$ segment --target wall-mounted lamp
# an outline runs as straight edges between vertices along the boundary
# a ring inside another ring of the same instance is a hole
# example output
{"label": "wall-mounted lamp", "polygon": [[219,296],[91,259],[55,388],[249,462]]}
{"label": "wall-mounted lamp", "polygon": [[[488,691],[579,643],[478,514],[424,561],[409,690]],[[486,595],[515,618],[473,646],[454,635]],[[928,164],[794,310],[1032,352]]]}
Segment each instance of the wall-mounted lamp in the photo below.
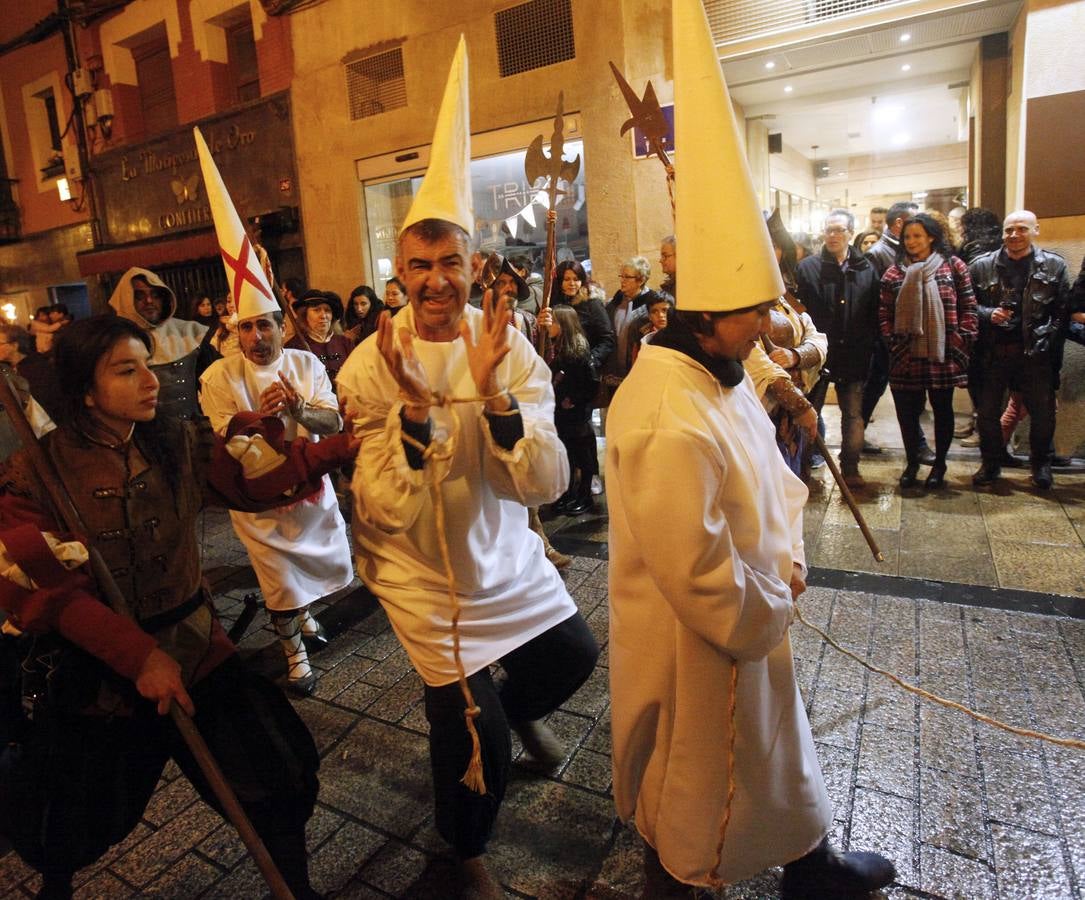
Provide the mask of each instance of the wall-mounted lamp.
{"label": "wall-mounted lamp", "polygon": [[16,309],[15,304],[9,302],[0,306],[0,313],[7,322],[9,324],[15,324],[16,320]]}
{"label": "wall-mounted lamp", "polygon": [[72,197],[69,183],[67,177],[59,177],[57,180],[57,188],[60,200],[66,202],[72,200]]}

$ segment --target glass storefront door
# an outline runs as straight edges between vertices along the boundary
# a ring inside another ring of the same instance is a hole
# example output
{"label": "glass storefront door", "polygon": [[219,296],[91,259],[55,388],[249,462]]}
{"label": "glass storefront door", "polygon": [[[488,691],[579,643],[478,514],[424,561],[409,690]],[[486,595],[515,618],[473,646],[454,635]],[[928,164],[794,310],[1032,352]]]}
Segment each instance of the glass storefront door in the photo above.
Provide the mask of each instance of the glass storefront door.
{"label": "glass storefront door", "polygon": [[[540,271],[545,250],[548,200],[546,192],[527,183],[524,164],[526,149],[474,159],[471,166],[476,242],[483,252],[498,251],[510,256],[522,255],[531,259],[533,271]],[[364,197],[371,280],[378,295],[382,295],[385,282],[393,276],[396,236],[422,180],[422,172],[385,179],[373,179],[364,183]],[[590,259],[584,174],[583,141],[565,142],[564,159],[582,158],[579,173],[573,182],[560,182],[563,194],[558,195],[556,243],[558,260],[573,258],[581,262]]]}

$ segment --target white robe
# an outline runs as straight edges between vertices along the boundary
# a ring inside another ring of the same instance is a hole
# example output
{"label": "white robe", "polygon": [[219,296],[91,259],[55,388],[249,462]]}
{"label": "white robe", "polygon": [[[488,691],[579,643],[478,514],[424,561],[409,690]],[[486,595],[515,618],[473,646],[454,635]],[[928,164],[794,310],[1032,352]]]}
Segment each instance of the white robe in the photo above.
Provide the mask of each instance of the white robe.
{"label": "white robe", "polygon": [[789,584],[794,560],[804,565],[802,510],[808,491],[785,465],[775,445],[774,430],[747,376],[735,389],[724,388],[703,366],[677,351],[648,344],[617,393],[608,413],[607,479],[610,520],[610,666],[615,804],[623,820],[635,816],[636,826],[674,876],[686,883],[705,884],[713,865],[726,802],[731,668],[738,659],[734,802],[719,875],[729,884],[804,855],[820,841],[832,823],[831,811],[804,707],[795,681],[788,628],[793,613]]}
{"label": "white robe", "polygon": [[[522,335],[510,328],[511,350],[499,366],[498,378],[518,401],[525,434],[509,452],[494,442],[480,401],[432,409],[434,443],[443,451],[454,440],[454,452],[450,459],[429,458],[421,471],[409,468],[401,437],[399,390],[379,352],[374,334],[354,350],[337,377],[338,392],[362,442],[352,484],[355,499],[353,527],[359,576],[381,601],[401,642],[426,685],[439,686],[456,681],[447,580],[440,553],[430,485],[439,478],[445,509],[445,530],[461,612],[459,623],[461,655],[467,675],[473,674],[575,613],[576,609],[555,568],[546,558],[541,540],[529,529],[527,507],[553,501],[567,486],[568,462],[553,423],[554,399],[547,367]],[[469,398],[478,394],[470,373],[462,338],[449,342],[428,342],[414,336],[414,348],[433,390],[450,397]],[[484,316],[468,305],[463,312],[477,340]],[[393,324],[417,334],[409,306],[397,315]]]}
{"label": "white robe", "polygon": [[[353,579],[351,553],[346,529],[329,476],[323,476],[320,493],[293,505],[259,513],[229,512],[237,534],[246,547],[268,609],[278,611],[297,609],[348,585]],[[337,402],[325,369],[313,354],[286,348],[274,363],[260,367],[239,354],[216,361],[202,375],[201,405],[217,434],[224,435],[231,417],[239,411],[259,409],[260,394],[277,379],[281,370],[310,406],[337,411]],[[286,440],[300,436],[319,441],[289,416],[284,416]]]}

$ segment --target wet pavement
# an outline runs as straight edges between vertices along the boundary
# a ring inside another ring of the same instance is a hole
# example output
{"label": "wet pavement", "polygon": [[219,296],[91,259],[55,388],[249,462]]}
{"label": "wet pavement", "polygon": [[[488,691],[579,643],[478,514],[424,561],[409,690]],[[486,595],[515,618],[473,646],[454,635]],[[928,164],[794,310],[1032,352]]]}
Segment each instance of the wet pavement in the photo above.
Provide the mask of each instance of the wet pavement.
{"label": "wet pavement", "polygon": [[[888,560],[874,565],[830,485],[813,492],[806,523],[814,583],[801,600],[803,613],[859,656],[931,691],[1026,728],[1085,740],[1085,620],[1081,540],[1085,501],[1080,478],[1066,477],[1047,496],[1014,487],[1006,498],[973,491],[964,479],[971,461],[955,459],[949,492],[901,498],[894,482],[902,460],[892,455],[862,465],[875,484],[860,497]],[[841,848],[878,850],[894,860],[900,876],[885,896],[899,898],[1084,898],[1085,888],[1085,753],[1005,733],[907,694],[843,656],[798,621],[790,629],[796,668],[835,811],[834,839]],[[315,697],[294,702],[316,738],[322,758],[320,797],[308,831],[314,885],[335,898],[450,898],[454,868],[433,826],[422,686],[374,599],[357,585],[317,609],[333,640],[311,659],[321,674]],[[568,748],[559,770],[543,777],[517,765],[490,851],[491,867],[511,897],[631,899],[642,891],[639,838],[614,818],[610,787],[605,497],[596,514],[547,523],[558,546],[577,555],[564,578],[603,649],[596,673],[549,722]],[[96,867],[80,872],[76,897],[260,898],[263,887],[239,840],[171,766],[137,830]],[[224,514],[208,513],[204,523],[205,565],[227,624],[242,614],[256,580]],[[257,609],[240,645],[251,664],[278,676],[285,666],[263,609]],[[11,853],[0,858],[0,897],[33,897],[38,878]],[[777,870],[722,892],[728,899],[777,896]],[[1021,566],[1009,563],[998,542],[1024,547]],[[1018,611],[1039,608],[1062,615]]]}

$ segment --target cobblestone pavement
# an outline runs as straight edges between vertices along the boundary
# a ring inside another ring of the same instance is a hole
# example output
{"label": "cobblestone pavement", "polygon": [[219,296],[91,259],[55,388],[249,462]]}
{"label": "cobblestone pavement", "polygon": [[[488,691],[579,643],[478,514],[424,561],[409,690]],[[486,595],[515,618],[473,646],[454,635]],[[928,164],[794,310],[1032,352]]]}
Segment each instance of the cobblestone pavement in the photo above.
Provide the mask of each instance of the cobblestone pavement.
{"label": "cobblestone pavement", "polygon": [[[834,837],[841,847],[879,850],[894,859],[900,875],[887,897],[1082,898],[1085,894],[1085,754],[1006,734],[907,694],[837,653],[798,621],[790,629],[797,670],[836,814]],[[295,704],[316,738],[322,757],[320,797],[309,827],[313,879],[318,890],[343,898],[449,898],[454,868],[433,828],[422,687],[380,609],[364,590],[354,587],[318,612],[334,640],[312,659],[322,674],[316,695]],[[1027,728],[1085,739],[1085,619],[957,605],[920,596],[895,596],[886,578],[884,593],[813,586],[801,601],[804,613],[856,653],[926,688]],[[592,679],[549,721],[569,750],[559,770],[546,778],[516,769],[489,854],[493,868],[511,897],[618,899],[640,896],[640,839],[614,819],[610,790],[606,561],[579,555],[566,573],[567,584],[604,650]],[[96,867],[80,873],[77,897],[260,898],[262,885],[240,842],[171,766],[137,830]],[[256,583],[225,516],[209,513],[205,525],[205,562],[226,621],[237,618]],[[241,644],[252,664],[281,675],[284,662],[260,609]],[[0,897],[31,897],[39,880],[10,852],[0,859]],[[778,871],[725,890],[727,898],[776,897]],[[564,546],[604,557],[606,547],[576,540],[575,528]],[[601,521],[584,520],[580,534],[598,531]]]}

